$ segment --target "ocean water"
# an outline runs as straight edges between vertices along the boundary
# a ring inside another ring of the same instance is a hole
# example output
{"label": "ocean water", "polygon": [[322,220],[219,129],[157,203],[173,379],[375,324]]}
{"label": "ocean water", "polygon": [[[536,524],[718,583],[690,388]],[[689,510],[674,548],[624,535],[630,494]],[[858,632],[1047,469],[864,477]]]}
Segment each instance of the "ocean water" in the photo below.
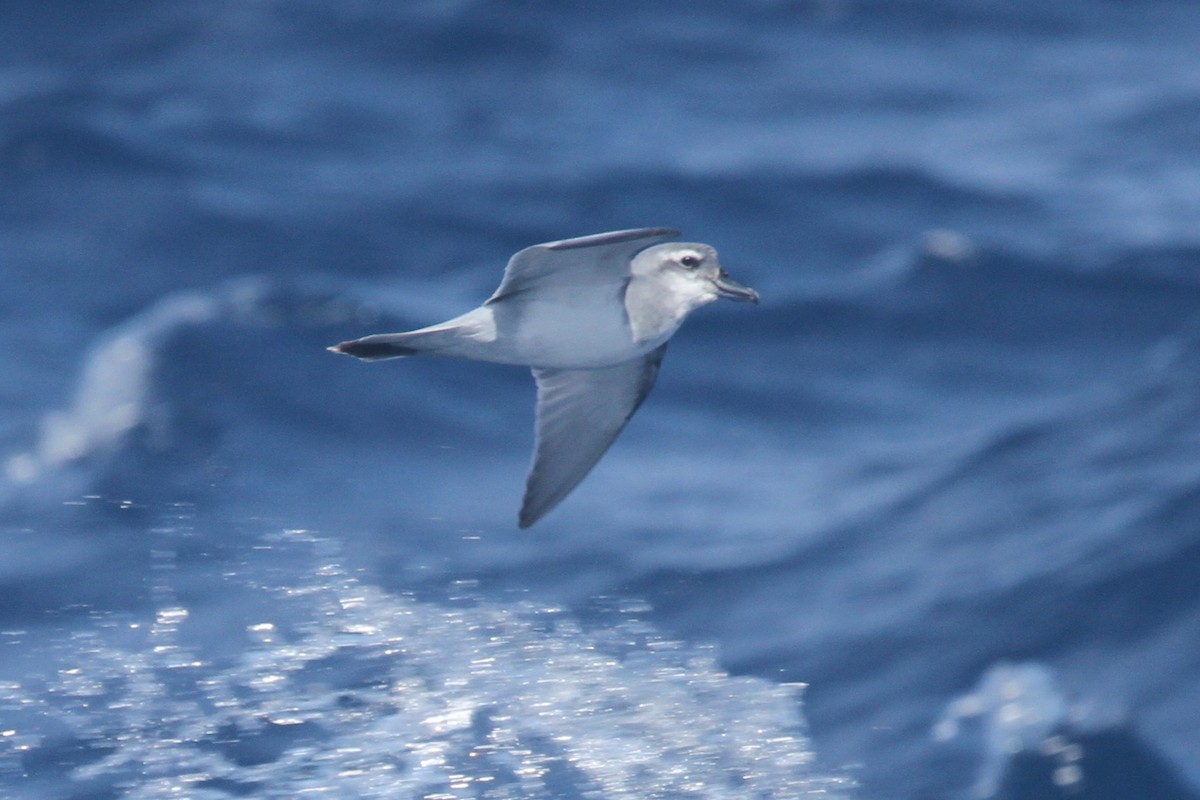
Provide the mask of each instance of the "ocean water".
{"label": "ocean water", "polygon": [[[158,2],[8,5],[0,32],[0,702],[0,787],[8,798],[302,797],[527,798],[1200,798],[1200,9],[1190,3],[763,0],[741,3],[310,2]],[[760,307],[718,303],[697,313],[675,338],[654,392],[602,463],[565,503],[529,532],[514,525],[532,438],[533,384],[526,370],[429,359],[365,365],[323,351],[341,339],[432,323],[474,306],[496,287],[507,255],[528,244],[618,228],[661,225],[716,246],[729,272],[762,293]]]}

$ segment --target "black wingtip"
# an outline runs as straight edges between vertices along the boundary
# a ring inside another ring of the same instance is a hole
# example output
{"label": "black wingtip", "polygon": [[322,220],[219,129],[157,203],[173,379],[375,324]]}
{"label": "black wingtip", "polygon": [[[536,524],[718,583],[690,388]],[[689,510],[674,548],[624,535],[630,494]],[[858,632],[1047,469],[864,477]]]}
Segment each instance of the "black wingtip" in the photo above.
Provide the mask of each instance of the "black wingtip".
{"label": "black wingtip", "polygon": [[518,527],[522,530],[526,530],[538,522],[544,515],[548,509],[536,512],[529,508],[528,505],[523,505],[518,516]]}
{"label": "black wingtip", "polygon": [[518,526],[520,530],[525,530],[536,524],[558,505],[559,500],[557,499],[547,505],[543,505],[539,507],[532,506],[527,498],[523,504],[518,516]]}

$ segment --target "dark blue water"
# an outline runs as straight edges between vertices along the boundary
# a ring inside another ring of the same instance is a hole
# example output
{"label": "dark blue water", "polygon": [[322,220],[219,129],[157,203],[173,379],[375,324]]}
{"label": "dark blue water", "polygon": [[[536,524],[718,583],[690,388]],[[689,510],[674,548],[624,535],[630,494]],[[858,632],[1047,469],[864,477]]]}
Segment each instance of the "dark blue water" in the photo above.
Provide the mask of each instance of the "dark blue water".
{"label": "dark blue water", "polygon": [[[0,786],[16,798],[218,797],[765,798],[1192,798],[1200,792],[1200,8],[1187,2],[812,2],[540,4],[516,2],[160,2],[7,5],[0,31],[0,754]],[[532,381],[525,370],[437,360],[361,365],[323,351],[341,339],[433,323],[474,306],[495,288],[508,254],[532,243],[619,228],[661,225],[716,246],[730,272],[762,293],[760,307],[718,304],[695,314],[674,341],[653,394],[601,465],[559,509],[528,533],[514,527],[532,438]]]}

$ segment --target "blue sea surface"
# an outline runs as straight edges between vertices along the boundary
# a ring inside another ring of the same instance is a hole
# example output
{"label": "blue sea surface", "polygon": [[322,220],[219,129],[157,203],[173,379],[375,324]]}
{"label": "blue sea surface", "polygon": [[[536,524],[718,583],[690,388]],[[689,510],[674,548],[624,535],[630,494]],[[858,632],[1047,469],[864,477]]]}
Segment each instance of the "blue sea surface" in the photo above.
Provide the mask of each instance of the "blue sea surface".
{"label": "blue sea surface", "polygon": [[[1178,0],[653,2],[129,0],[102,4],[8,3],[0,30],[0,648],[0,794],[13,798],[611,798],[1200,799],[1200,6]],[[497,286],[508,254],[536,242],[638,226],[672,226],[717,248],[729,273],[761,292],[760,307],[719,303],[695,313],[674,340],[653,393],[591,477],[532,531],[515,528],[532,438],[533,383],[526,369],[428,358],[367,365],[324,352],[341,339],[432,324],[475,306]]]}

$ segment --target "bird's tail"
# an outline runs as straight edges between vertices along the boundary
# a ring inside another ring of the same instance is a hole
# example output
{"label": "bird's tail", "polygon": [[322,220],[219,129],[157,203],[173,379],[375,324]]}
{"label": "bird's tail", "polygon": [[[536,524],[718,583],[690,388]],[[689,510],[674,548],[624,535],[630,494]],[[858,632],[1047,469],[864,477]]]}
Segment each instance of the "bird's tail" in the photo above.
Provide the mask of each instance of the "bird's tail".
{"label": "bird's tail", "polygon": [[344,342],[328,348],[332,352],[346,354],[363,360],[374,361],[416,355],[425,353],[434,354],[452,344],[456,339],[456,329],[427,329],[402,333],[370,335],[359,339]]}

